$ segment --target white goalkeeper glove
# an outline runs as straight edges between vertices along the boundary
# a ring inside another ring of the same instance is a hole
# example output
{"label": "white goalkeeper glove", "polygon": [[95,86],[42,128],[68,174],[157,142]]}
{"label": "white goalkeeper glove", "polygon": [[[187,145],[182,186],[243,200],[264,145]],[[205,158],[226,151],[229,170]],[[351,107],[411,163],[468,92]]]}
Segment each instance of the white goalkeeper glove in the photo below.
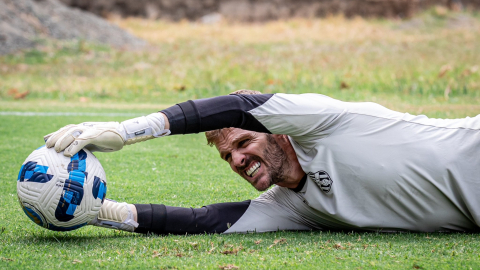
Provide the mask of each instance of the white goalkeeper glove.
{"label": "white goalkeeper glove", "polygon": [[46,135],[44,139],[48,148],[53,148],[58,152],[64,151],[65,156],[70,157],[74,155],[83,148],[85,148],[91,151],[110,152],[122,149],[124,145],[128,145],[154,138],[165,136],[170,134],[170,130],[165,129],[165,120],[162,113],[154,113],[149,115],[127,120],[121,123],[115,122],[86,122],[76,125],[68,125],[53,133]]}

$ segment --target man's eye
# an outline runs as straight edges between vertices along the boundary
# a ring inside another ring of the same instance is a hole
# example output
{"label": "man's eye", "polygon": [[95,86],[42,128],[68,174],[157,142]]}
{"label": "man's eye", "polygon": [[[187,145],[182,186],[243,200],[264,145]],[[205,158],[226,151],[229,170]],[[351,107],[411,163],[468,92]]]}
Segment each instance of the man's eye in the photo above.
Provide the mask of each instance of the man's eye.
{"label": "man's eye", "polygon": [[242,147],[243,145],[249,141],[249,139],[244,139],[246,140],[243,140],[238,143],[238,147]]}
{"label": "man's eye", "polygon": [[228,162],[231,157],[231,154],[227,154],[226,156],[225,154],[224,160]]}

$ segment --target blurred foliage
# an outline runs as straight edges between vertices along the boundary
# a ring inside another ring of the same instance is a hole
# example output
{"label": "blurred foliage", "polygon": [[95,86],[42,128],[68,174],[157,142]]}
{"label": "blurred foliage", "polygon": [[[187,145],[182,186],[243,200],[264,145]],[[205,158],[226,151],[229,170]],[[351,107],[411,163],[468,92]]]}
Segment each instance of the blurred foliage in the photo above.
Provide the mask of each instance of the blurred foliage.
{"label": "blurred foliage", "polygon": [[456,13],[436,8],[409,20],[384,20],[346,19],[340,16],[311,20],[293,20],[260,24],[232,24],[224,22],[211,25],[185,22],[175,23],[137,19],[116,20],[111,21],[151,43],[145,50],[137,51],[116,50],[82,41],[57,42],[43,41],[38,49],[0,57],[0,99],[7,101],[15,99],[34,99],[82,102],[103,102],[107,101],[164,104],[172,104],[186,100],[226,94],[238,89],[247,88],[269,93],[283,92],[296,93],[316,92],[345,100],[399,100],[409,103],[448,104],[478,103],[480,96],[480,20],[474,13]]}

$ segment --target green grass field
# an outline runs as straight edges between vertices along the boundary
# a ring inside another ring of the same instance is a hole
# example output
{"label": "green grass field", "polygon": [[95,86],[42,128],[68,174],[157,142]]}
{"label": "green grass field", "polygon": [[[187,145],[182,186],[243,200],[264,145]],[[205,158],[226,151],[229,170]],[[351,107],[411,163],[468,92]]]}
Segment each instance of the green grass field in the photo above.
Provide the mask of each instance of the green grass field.
{"label": "green grass field", "polygon": [[[16,180],[21,164],[30,153],[43,143],[42,136],[67,124],[88,121],[120,121],[139,115],[147,114],[184,100],[225,94],[240,88],[249,88],[269,93],[280,92],[294,93],[315,92],[350,101],[374,101],[396,110],[436,117],[461,117],[477,115],[480,111],[480,19],[476,14],[447,12],[432,9],[410,21],[348,20],[338,17],[310,21],[298,20],[255,25],[222,24],[218,25],[178,24],[131,19],[114,22],[149,41],[151,45],[140,52],[123,51],[81,42],[45,43],[41,49],[0,57],[0,167],[0,269],[130,268],[181,269],[278,269],[282,268],[319,269],[374,269],[381,268],[420,269],[480,269],[480,242],[477,234],[372,233],[288,232],[238,235],[146,236],[88,226],[78,230],[65,233],[48,231],[34,224],[22,212],[16,198]],[[129,146],[117,153],[96,153],[108,175],[108,198],[135,203],[161,203],[174,206],[195,207],[213,203],[253,199],[260,194],[247,183],[232,173],[226,163],[219,158],[215,149],[207,146],[203,134],[183,136],[172,136]],[[97,113],[93,115],[62,116],[42,115],[20,116],[12,112],[56,112]]]}

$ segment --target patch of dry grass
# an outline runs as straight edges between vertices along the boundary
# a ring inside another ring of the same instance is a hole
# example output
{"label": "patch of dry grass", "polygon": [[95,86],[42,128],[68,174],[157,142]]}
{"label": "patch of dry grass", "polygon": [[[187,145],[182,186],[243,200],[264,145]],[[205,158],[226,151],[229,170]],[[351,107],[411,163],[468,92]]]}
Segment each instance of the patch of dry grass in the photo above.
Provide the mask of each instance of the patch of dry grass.
{"label": "patch of dry grass", "polygon": [[[407,24],[402,21],[374,21],[361,18],[347,19],[342,16],[334,16],[322,19],[296,19],[285,21],[277,21],[260,24],[218,23],[213,25],[187,22],[175,23],[160,21],[151,21],[137,18],[117,19],[111,21],[153,44],[174,43],[186,40],[195,40],[208,43],[217,42],[222,42],[240,44],[261,44],[293,42],[330,42],[336,44],[355,42],[391,42],[395,43],[408,42],[423,42],[447,37],[451,34],[462,32],[466,39],[474,41],[476,33],[468,28],[453,29],[448,27],[432,33],[425,31],[420,31],[424,23],[419,22]],[[414,31],[403,31],[399,28],[407,28]],[[473,26],[478,30],[478,24]]]}
{"label": "patch of dry grass", "polygon": [[448,13],[442,15],[427,13],[408,21],[392,21],[368,20],[357,18],[350,20],[338,16],[323,19],[278,21],[262,24],[236,24],[224,22],[212,25],[185,22],[175,23],[128,18],[111,20],[116,24],[149,41],[150,46],[142,51],[119,51],[82,43],[59,43],[51,44],[39,50],[0,58],[0,98],[7,101],[16,98],[11,92],[23,93],[28,92],[26,99],[68,101],[72,103],[92,103],[109,101],[160,104],[170,104],[190,99],[201,98],[224,94],[243,88],[259,90],[266,93],[284,92],[293,93],[318,92],[340,99],[357,101],[368,100],[382,103],[409,104],[416,106],[446,104],[476,104],[480,99],[480,45],[480,20],[469,13]]}

